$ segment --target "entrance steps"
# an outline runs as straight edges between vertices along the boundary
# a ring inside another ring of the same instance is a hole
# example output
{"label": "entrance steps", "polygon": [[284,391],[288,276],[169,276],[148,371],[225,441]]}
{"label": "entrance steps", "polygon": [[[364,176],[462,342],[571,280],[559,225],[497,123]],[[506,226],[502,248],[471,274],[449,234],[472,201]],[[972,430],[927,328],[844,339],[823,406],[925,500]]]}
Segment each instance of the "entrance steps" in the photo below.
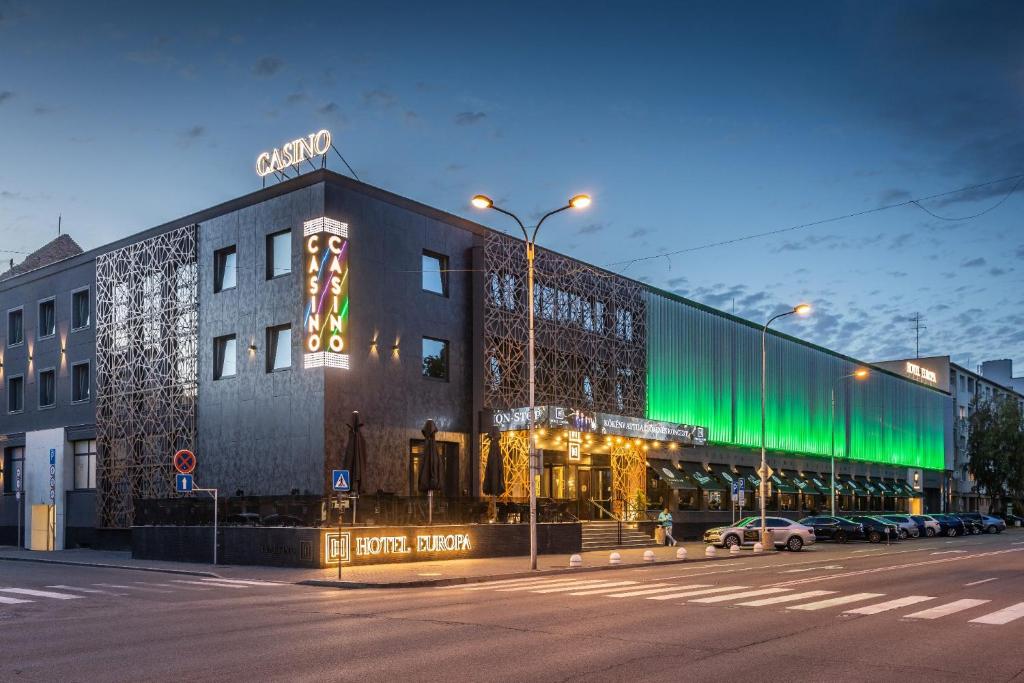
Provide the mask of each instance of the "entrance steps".
{"label": "entrance steps", "polygon": [[582,550],[586,551],[625,548],[655,547],[656,543],[651,536],[638,530],[635,523],[622,523],[622,534],[620,543],[618,532],[619,523],[615,521],[584,521],[582,525]]}

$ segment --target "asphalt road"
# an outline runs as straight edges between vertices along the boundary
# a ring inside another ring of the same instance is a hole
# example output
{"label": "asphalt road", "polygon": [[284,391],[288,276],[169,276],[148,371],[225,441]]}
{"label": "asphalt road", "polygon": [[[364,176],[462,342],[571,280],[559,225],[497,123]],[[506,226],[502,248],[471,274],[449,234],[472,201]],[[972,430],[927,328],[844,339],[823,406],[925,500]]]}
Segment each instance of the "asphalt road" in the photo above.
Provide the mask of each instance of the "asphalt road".
{"label": "asphalt road", "polygon": [[378,590],[344,590],[255,582],[225,581],[156,573],[0,561],[0,681],[282,680],[545,681],[578,680],[777,680],[1024,681],[1024,533],[1013,531],[995,536],[909,541],[889,547],[855,543],[840,546],[820,544],[803,552],[709,563],[678,564],[456,587]]}

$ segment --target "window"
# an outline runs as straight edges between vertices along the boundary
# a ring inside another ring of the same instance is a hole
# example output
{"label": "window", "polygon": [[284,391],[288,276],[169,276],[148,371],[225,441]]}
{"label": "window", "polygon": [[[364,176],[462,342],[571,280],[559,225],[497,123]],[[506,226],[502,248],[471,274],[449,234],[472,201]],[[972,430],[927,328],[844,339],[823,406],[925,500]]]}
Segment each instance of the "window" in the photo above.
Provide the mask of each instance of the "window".
{"label": "window", "polygon": [[788,528],[791,523],[789,520],[777,518],[770,518],[766,518],[766,527],[771,528]]}
{"label": "window", "polygon": [[214,291],[219,292],[235,288],[237,284],[237,255],[235,246],[230,246],[215,252],[214,257],[215,272],[214,277]]}
{"label": "window", "polygon": [[448,341],[424,337],[422,353],[422,372],[424,377],[447,380],[449,368],[448,351]]}
{"label": "window", "polygon": [[39,303],[38,312],[39,312],[38,321],[38,334],[40,338],[49,337],[55,334],[55,299],[49,299]]}
{"label": "window", "polygon": [[214,339],[214,373],[213,378],[216,380],[235,376],[236,372],[236,335],[226,335]]}
{"label": "window", "polygon": [[286,275],[291,272],[291,230],[286,230],[266,236],[266,279],[272,279],[276,277]]}
{"label": "window", "polygon": [[114,288],[112,305],[113,323],[113,347],[117,350],[125,350],[129,344],[129,323],[131,300],[129,289],[127,283],[117,283]]}
{"label": "window", "polygon": [[24,380],[23,376],[13,376],[8,379],[7,391],[8,397],[8,413],[14,413],[22,412],[24,408]]}
{"label": "window", "polygon": [[691,510],[700,510],[700,492],[696,490],[684,489],[679,491],[679,495],[678,510],[682,511]]}
{"label": "window", "polygon": [[446,256],[427,251],[422,253],[422,290],[435,293],[444,296],[448,296],[448,260]]}
{"label": "window", "polygon": [[55,372],[52,368],[39,371],[38,378],[38,386],[39,408],[44,408],[53,407],[56,401],[55,390]]}
{"label": "window", "polygon": [[73,292],[71,301],[72,307],[72,329],[82,329],[89,326],[91,317],[90,298],[90,293],[88,288]]}
{"label": "window", "polygon": [[267,328],[267,372],[289,369],[291,365],[291,331],[290,324]]}
{"label": "window", "polygon": [[[441,461],[442,476],[441,481],[441,488],[434,495],[442,495],[447,498],[457,498],[461,496],[460,479],[459,452],[459,444],[454,442],[436,441],[437,454]],[[418,488],[419,477],[425,440],[410,440],[409,491],[411,496],[424,495]]]}
{"label": "window", "polygon": [[968,380],[968,392],[972,393],[972,395],[975,391],[975,383],[974,378],[969,377]]}
{"label": "window", "polygon": [[19,309],[8,311],[7,342],[8,347],[24,343],[23,316],[23,311],[20,307]]}
{"label": "window", "polygon": [[71,398],[72,402],[88,401],[90,397],[90,366],[88,362],[84,362],[72,365],[72,394]]}
{"label": "window", "polygon": [[[22,482],[24,482],[24,447],[9,447],[4,450],[2,477],[3,481],[3,493],[13,493],[17,490],[16,486],[18,471],[20,470],[22,477]],[[24,483],[22,483],[20,488],[24,489]]]}
{"label": "window", "polygon": [[74,455],[74,488],[78,490],[96,489],[96,458],[97,452],[95,440],[80,440],[72,442]]}
{"label": "window", "polygon": [[960,392],[965,391],[965,377],[963,374],[959,374],[961,375],[958,375],[959,384],[959,388]]}

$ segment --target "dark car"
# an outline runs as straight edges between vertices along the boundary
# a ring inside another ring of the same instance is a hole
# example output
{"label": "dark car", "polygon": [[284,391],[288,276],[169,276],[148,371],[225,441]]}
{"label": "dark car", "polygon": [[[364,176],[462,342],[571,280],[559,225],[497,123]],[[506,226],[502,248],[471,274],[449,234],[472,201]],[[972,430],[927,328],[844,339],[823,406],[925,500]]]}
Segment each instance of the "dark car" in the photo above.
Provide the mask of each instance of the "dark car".
{"label": "dark car", "polygon": [[955,515],[963,521],[967,528],[966,534],[981,534],[985,532],[985,526],[980,514],[976,513],[956,513]]}
{"label": "dark car", "polygon": [[955,537],[967,533],[967,526],[964,521],[955,515],[942,513],[933,513],[930,516],[938,521],[941,527],[940,534],[949,537]]}
{"label": "dark car", "polygon": [[864,524],[840,517],[824,516],[815,516],[802,519],[798,523],[814,528],[816,540],[830,540],[840,543],[845,543],[851,539],[863,539],[865,535]]}
{"label": "dark car", "polygon": [[977,530],[973,533],[1001,533],[1005,526],[1005,522],[979,513],[972,513],[958,513],[959,516],[970,522]]}
{"label": "dark car", "polygon": [[886,520],[870,516],[849,516],[849,520],[863,525],[865,538],[872,543],[879,543],[888,538],[889,541],[895,541],[900,539],[899,527],[895,524]]}

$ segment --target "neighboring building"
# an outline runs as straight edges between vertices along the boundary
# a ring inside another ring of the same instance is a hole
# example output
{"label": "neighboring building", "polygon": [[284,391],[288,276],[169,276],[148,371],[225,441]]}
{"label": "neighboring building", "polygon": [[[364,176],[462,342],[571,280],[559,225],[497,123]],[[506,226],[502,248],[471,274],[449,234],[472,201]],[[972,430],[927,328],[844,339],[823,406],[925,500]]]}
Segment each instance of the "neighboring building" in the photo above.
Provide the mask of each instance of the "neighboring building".
{"label": "neighboring building", "polygon": [[1024,411],[1024,395],[1010,388],[1010,382],[1003,381],[1011,375],[1011,361],[991,361],[983,364],[982,371],[988,370],[989,376],[971,371],[950,361],[949,355],[878,362],[875,365],[904,375],[928,386],[937,387],[950,394],[948,409],[952,417],[947,442],[952,444],[952,457],[947,460],[947,504],[952,511],[988,512],[991,501],[984,491],[979,491],[977,482],[969,470],[970,454],[968,447],[969,437],[969,419],[977,403],[1005,398],[1016,401]]}
{"label": "neighboring building", "polygon": [[[190,499],[175,494],[171,455],[181,447],[196,451],[196,486],[218,487],[227,513],[288,514],[313,524],[330,516],[329,473],[340,461],[353,411],[359,411],[370,456],[359,509],[362,521],[401,524],[417,520],[424,512],[417,484],[427,419],[435,423],[444,472],[434,519],[479,520],[486,512],[480,485],[493,427],[498,430],[508,486],[501,512],[514,520],[526,495],[526,304],[524,244],[501,233],[326,170],[318,170],[85,253],[31,256],[34,264],[0,279],[3,345],[0,372],[4,494],[0,502],[0,543],[12,541],[17,521],[14,473],[22,469],[29,526],[50,499],[49,453],[53,449],[57,547],[122,539],[134,523],[189,522],[197,513]],[[552,252],[537,254],[537,399],[543,467],[540,485],[543,515],[553,519],[637,516],[642,505],[669,505],[688,534],[731,518],[731,482],[744,481],[747,512],[755,507],[760,437],[760,326]],[[949,396],[894,372],[878,370],[865,382],[839,382],[834,435],[840,508],[850,510],[920,510],[929,482],[946,468]],[[794,517],[829,507],[830,388],[863,363],[773,330],[769,333],[767,444],[773,475],[768,509]]]}
{"label": "neighboring building", "polygon": [[989,360],[981,363],[980,374],[985,378],[1003,386],[1011,389],[1018,394],[1024,395],[1024,376],[1013,377],[1013,363],[1011,359]]}

